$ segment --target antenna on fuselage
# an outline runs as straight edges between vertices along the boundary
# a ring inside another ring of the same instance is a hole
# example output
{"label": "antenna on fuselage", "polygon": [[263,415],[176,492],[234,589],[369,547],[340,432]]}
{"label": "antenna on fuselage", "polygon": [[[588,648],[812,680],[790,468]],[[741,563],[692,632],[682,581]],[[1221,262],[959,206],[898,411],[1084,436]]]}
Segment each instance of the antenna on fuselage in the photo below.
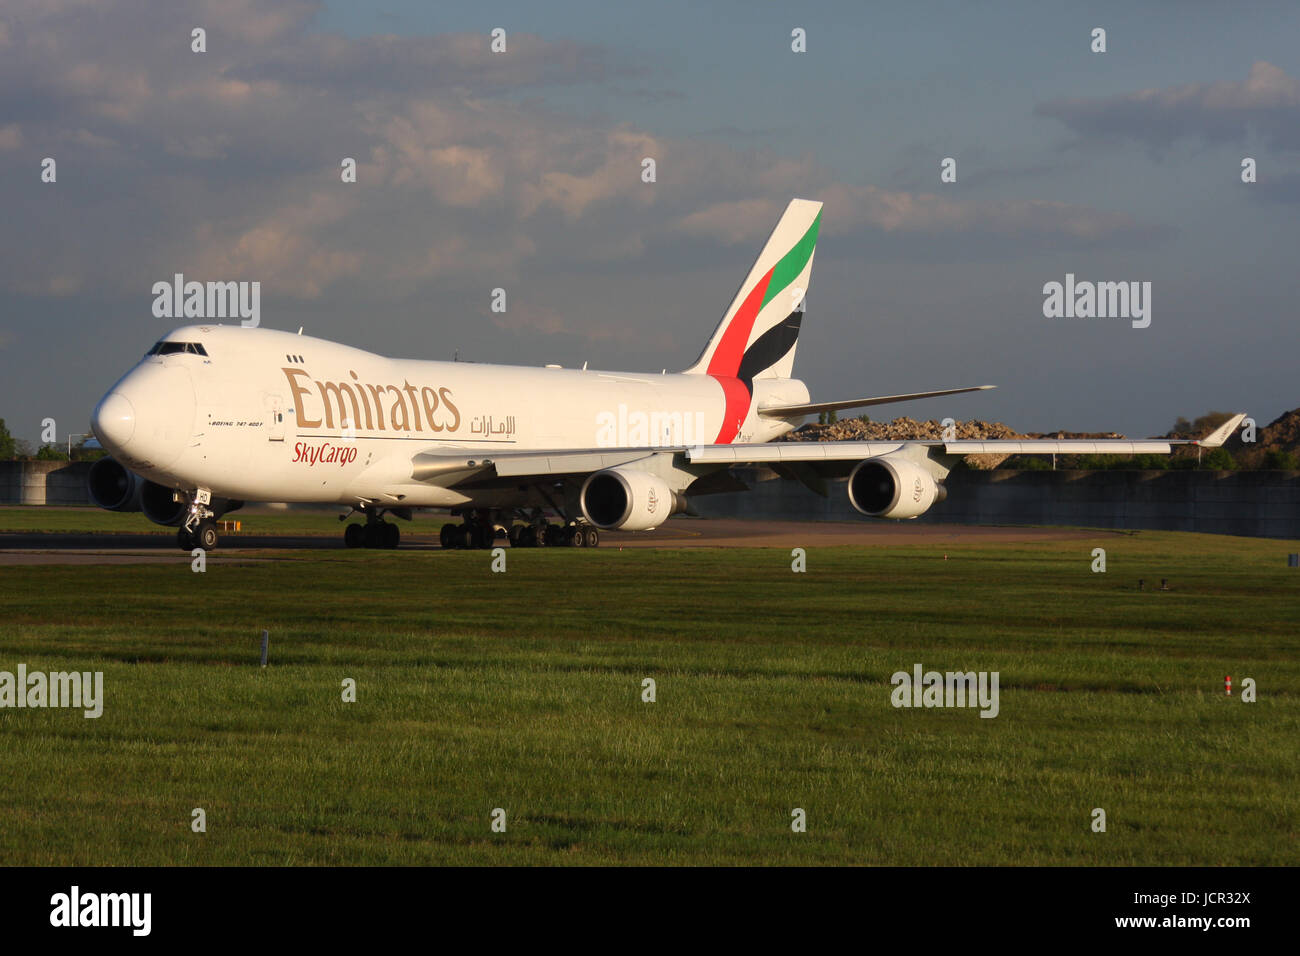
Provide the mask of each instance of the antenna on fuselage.
{"label": "antenna on fuselage", "polygon": [[300,327],[297,334],[301,336],[303,332],[303,327]]}

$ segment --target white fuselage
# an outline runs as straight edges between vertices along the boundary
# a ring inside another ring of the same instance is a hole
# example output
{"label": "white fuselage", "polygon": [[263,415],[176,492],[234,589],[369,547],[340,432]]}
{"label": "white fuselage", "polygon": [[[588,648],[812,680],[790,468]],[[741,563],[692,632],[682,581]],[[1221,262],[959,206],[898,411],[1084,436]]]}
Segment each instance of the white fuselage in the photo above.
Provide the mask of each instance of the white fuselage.
{"label": "white fuselage", "polygon": [[[708,445],[718,438],[726,405],[723,384],[708,374],[627,373],[392,359],[329,341],[267,329],[217,326],[183,326],[163,341],[201,344],[203,353],[183,351],[147,356],[112,388],[95,410],[94,427],[102,443],[124,466],[157,483],[181,490],[206,489],[215,496],[237,500],[338,503],[400,499],[405,506],[450,507],[474,500],[470,494],[412,478],[412,459],[419,454],[474,454],[483,457],[509,452]],[[733,442],[766,442],[791,429],[791,422],[759,417],[758,405],[807,402],[807,387],[794,378],[754,381],[755,393]]]}

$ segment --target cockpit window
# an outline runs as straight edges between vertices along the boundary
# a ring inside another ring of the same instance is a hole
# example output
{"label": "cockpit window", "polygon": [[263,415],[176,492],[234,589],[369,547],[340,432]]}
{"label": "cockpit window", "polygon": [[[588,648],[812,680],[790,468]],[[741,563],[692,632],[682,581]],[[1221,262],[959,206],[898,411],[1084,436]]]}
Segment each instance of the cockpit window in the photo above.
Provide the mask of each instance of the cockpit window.
{"label": "cockpit window", "polygon": [[202,343],[188,343],[180,342],[158,341],[146,355],[163,355],[179,353],[188,353],[207,357],[207,353]]}

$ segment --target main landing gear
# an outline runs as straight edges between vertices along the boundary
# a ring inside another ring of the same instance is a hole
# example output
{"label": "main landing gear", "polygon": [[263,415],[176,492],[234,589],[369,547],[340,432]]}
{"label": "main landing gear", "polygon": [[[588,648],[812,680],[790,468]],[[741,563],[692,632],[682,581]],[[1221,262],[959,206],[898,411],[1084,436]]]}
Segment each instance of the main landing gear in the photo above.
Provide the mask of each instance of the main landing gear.
{"label": "main landing gear", "polygon": [[[345,530],[344,540],[347,548],[397,549],[400,539],[400,531],[397,525],[383,520],[384,511],[369,505],[353,509],[353,513],[358,512],[363,513],[366,518],[365,524],[349,524]],[[347,520],[350,514],[340,516],[340,521]]]}
{"label": "main landing gear", "polygon": [[600,540],[599,531],[594,527],[573,522],[562,524],[553,523],[538,515],[534,515],[531,520],[512,522],[507,528],[500,523],[500,515],[484,508],[463,514],[463,524],[447,523],[440,530],[440,544],[445,549],[484,549],[496,546],[498,538],[503,536],[513,548],[550,547],[598,547]]}

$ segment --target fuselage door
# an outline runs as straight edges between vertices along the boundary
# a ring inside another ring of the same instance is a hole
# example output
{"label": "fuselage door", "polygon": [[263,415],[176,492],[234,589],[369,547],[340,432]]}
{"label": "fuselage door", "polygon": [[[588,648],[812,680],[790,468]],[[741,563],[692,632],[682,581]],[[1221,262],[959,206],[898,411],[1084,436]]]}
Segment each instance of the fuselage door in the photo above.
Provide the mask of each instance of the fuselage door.
{"label": "fuselage door", "polygon": [[285,405],[283,400],[280,396],[267,394],[264,398],[264,406],[266,414],[266,432],[268,441],[283,441],[285,433],[284,419],[285,415]]}

